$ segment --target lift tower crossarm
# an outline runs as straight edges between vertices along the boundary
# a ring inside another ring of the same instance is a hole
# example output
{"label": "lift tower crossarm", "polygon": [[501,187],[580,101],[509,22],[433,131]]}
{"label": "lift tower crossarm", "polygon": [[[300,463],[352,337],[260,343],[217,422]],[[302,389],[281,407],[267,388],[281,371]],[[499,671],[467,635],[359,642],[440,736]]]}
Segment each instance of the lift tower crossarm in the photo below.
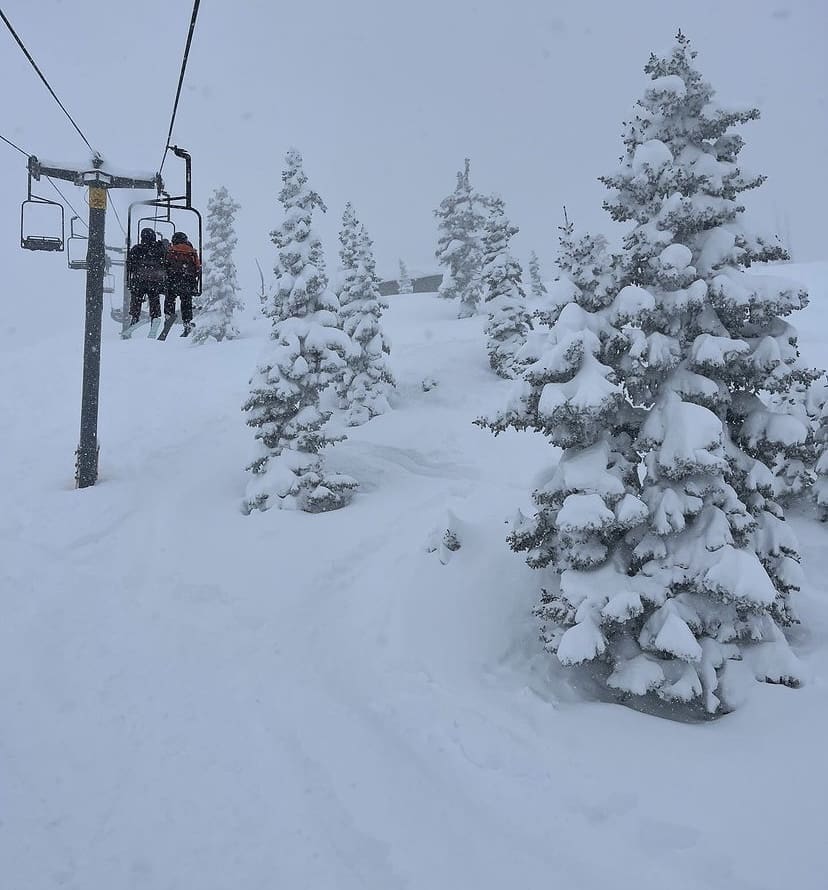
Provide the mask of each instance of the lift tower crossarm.
{"label": "lift tower crossarm", "polygon": [[28,166],[33,179],[38,180],[43,176],[69,181],[78,186],[98,186],[108,188],[123,188],[153,190],[159,193],[163,188],[163,181],[159,172],[152,176],[130,176],[109,172],[104,169],[102,159],[95,157],[92,162],[92,169],[70,168],[41,162],[36,156],[30,156]]}

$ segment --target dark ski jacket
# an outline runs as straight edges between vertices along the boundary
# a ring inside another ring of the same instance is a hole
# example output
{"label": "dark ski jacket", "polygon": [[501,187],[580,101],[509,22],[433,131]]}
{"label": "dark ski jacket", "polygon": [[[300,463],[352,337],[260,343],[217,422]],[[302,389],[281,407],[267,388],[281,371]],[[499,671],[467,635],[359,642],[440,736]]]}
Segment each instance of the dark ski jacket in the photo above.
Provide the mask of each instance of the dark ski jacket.
{"label": "dark ski jacket", "polygon": [[167,251],[166,258],[166,269],[170,290],[175,293],[182,294],[195,294],[198,289],[198,280],[201,264],[197,250],[188,242],[171,244]]}
{"label": "dark ski jacket", "polygon": [[128,285],[130,289],[136,289],[149,285],[161,291],[165,288],[167,276],[165,251],[161,242],[154,242],[137,244],[130,248],[128,259],[129,280]]}

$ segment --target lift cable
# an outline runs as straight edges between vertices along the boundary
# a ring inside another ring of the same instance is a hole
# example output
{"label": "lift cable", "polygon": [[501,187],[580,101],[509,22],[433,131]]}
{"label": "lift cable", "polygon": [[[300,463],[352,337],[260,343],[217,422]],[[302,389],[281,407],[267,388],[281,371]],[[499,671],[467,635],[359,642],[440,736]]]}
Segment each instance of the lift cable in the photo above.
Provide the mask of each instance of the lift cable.
{"label": "lift cable", "polygon": [[[45,177],[69,208],[85,227],[89,228],[86,223],[79,215],[75,209],[51,177]],[[30,158],[30,154],[8,139],[0,134],[0,139],[25,156]]]}
{"label": "lift cable", "polygon": [[113,200],[108,201],[108,205],[112,210],[125,239],[126,237],[126,232],[122,223],[116,207]]}
{"label": "lift cable", "polygon": [[179,78],[169,129],[165,143],[165,147],[164,152],[159,170],[163,170],[164,163],[170,146],[169,145],[172,135],[186,68],[200,4],[200,0],[194,0],[192,14],[186,43]]}
{"label": "lift cable", "polygon": [[0,140],[1,140],[22,154],[28,157],[29,153],[25,151],[13,142],[0,134]]}
{"label": "lift cable", "polygon": [[88,229],[88,224],[83,219],[51,177],[46,176],[46,178],[58,194],[84,227]]}
{"label": "lift cable", "polygon": [[65,114],[94,156],[98,155],[89,142],[55,92],[43,74],[19,36],[11,24],[5,13],[0,8],[0,16],[8,29],[28,60],[47,88],[52,96]]}

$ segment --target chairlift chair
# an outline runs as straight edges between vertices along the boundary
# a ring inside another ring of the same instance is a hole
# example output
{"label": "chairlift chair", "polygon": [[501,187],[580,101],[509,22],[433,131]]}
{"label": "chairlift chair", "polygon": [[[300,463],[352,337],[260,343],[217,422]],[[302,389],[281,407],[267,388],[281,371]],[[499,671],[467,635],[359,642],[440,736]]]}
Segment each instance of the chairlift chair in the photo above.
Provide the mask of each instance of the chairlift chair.
{"label": "chairlift chair", "polygon": [[[203,227],[201,213],[192,206],[191,193],[191,158],[188,152],[176,146],[168,146],[173,153],[184,160],[186,165],[185,180],[185,195],[173,196],[163,190],[159,190],[159,197],[153,200],[135,202],[130,205],[127,221],[127,276],[128,274],[129,250],[138,241],[133,239],[133,231],[137,232],[139,238],[142,227],[150,227],[157,232],[159,226],[170,227],[169,241],[176,231],[185,231],[196,247],[199,256],[203,261]],[[173,220],[173,216],[177,217],[183,213],[190,214],[197,231],[197,244],[193,238],[193,227],[177,225]],[[137,207],[156,208],[156,214],[136,217]],[[202,293],[202,274],[199,268],[195,297]]]}
{"label": "chairlift chair", "polygon": [[78,233],[75,228],[76,223],[82,222],[78,216],[72,216],[70,220],[70,234],[66,243],[67,261],[69,269],[80,270],[84,270],[88,269],[87,255],[88,249],[88,236]]}
{"label": "chairlift chair", "polygon": [[[28,180],[28,195],[21,205],[21,220],[20,225],[21,247],[28,250],[55,251],[59,252],[64,250],[64,244],[65,222],[63,205],[59,202],[32,194],[32,175],[29,169]],[[33,207],[41,208],[50,207],[56,209],[47,211],[53,216],[54,224],[48,228],[53,234],[39,234],[31,231],[27,221],[31,223],[33,215],[38,216],[40,212],[33,214]],[[54,233],[59,230],[59,235]]]}

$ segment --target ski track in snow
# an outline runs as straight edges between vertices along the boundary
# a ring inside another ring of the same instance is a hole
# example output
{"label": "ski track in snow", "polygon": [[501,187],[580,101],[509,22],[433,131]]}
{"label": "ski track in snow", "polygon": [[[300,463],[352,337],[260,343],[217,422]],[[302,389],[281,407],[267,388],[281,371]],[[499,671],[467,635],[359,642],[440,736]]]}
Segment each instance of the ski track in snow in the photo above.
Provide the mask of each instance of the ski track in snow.
{"label": "ski track in snow", "polygon": [[[394,412],[360,427],[330,453],[328,466],[362,480],[359,496],[344,511],[316,516],[274,510],[245,517],[240,511],[252,436],[239,409],[267,327],[249,323],[242,341],[193,348],[183,340],[122,342],[106,319],[101,400],[101,480],[87,492],[71,490],[81,366],[78,325],[23,341],[20,329],[0,355],[0,371],[15,382],[0,417],[0,436],[10,455],[0,468],[7,506],[0,516],[0,560],[4,610],[0,631],[0,856],[5,886],[27,890],[113,888],[458,890],[533,886],[754,890],[821,889],[828,690],[825,527],[797,518],[809,583],[800,600],[805,622],[794,636],[813,678],[802,690],[759,688],[742,710],[714,724],[684,726],[608,704],[587,703],[541,651],[531,613],[540,580],[504,544],[509,520],[555,452],[528,433],[494,437],[471,422],[496,408],[510,387],[489,370],[482,337],[483,318],[456,321],[456,307],[429,296],[396,298],[386,316],[399,392]],[[800,323],[806,356],[817,364],[824,349],[827,267],[814,265],[797,270],[814,285],[811,305]],[[443,522],[449,507],[463,523],[462,547],[446,566],[425,549],[428,535]],[[419,383],[428,375],[440,383],[427,393]]]}

